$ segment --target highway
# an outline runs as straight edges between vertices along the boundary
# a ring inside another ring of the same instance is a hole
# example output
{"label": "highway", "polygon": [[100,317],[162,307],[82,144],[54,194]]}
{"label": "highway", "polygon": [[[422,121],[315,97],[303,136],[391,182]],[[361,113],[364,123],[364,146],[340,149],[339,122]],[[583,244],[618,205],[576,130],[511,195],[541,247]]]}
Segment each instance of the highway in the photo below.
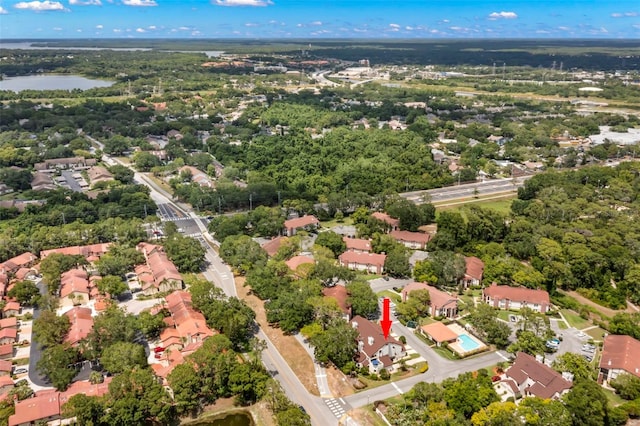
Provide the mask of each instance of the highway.
{"label": "highway", "polygon": [[[515,178],[511,178],[488,180],[481,182],[470,183],[447,187],[428,190],[400,193],[399,195],[404,198],[417,204],[421,204],[426,201],[437,202],[441,202],[450,201],[463,198],[470,198],[475,196],[484,197],[502,193],[515,192],[518,188],[523,186],[525,181],[533,176],[531,175],[526,175]],[[427,195],[427,199],[425,201],[425,195]]]}

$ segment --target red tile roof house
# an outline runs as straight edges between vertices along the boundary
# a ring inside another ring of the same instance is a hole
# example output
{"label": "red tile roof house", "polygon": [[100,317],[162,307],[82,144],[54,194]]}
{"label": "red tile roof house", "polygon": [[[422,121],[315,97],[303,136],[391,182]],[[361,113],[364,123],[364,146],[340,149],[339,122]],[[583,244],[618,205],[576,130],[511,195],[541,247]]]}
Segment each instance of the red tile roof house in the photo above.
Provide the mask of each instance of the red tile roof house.
{"label": "red tile roof house", "polygon": [[43,260],[51,254],[56,253],[67,255],[82,255],[89,261],[95,261],[108,252],[111,243],[99,243],[95,244],[82,246],[72,246],[40,251],[40,256]]}
{"label": "red tile roof house", "polygon": [[351,251],[356,252],[367,253],[371,252],[371,240],[345,237],[342,238],[345,243],[346,247],[346,251]]}
{"label": "red tile roof house", "polygon": [[276,255],[282,244],[289,240],[288,238],[283,236],[279,236],[268,241],[262,244],[262,248],[266,251],[268,256],[272,257]]}
{"label": "red tile roof house", "polygon": [[92,316],[92,312],[90,308],[80,307],[75,307],[64,313],[70,320],[70,327],[69,331],[65,337],[64,342],[69,343],[72,347],[77,347],[81,341],[85,339],[89,334],[92,331],[94,322]]}
{"label": "red tile roof house", "polygon": [[357,329],[359,333],[358,339],[358,353],[356,356],[356,362],[359,368],[366,367],[373,373],[379,373],[383,368],[390,372],[394,370],[393,363],[406,355],[405,349],[402,343],[390,336],[385,339],[380,326],[360,316],[355,316],[351,321],[353,327]]}
{"label": "red tile roof house", "polygon": [[10,360],[13,358],[14,348],[13,344],[2,344],[4,345],[0,345],[0,360]]}
{"label": "red tile roof house", "polygon": [[466,269],[465,274],[462,280],[462,284],[465,289],[471,286],[478,286],[481,284],[485,265],[483,261],[476,257],[465,257]]}
{"label": "red tile roof house", "polygon": [[338,259],[339,259],[340,266],[353,270],[364,271],[376,274],[382,274],[384,270],[384,265],[386,258],[386,254],[364,253],[348,251],[341,254]]}
{"label": "red tile roof house", "polygon": [[300,230],[314,230],[319,228],[320,224],[319,220],[315,216],[311,215],[305,215],[305,216],[297,218],[286,220],[284,223],[284,236],[292,236],[296,234]]}
{"label": "red tile roof house", "polygon": [[424,289],[428,291],[430,296],[430,307],[429,312],[432,317],[444,317],[452,319],[457,316],[458,308],[458,300],[456,296],[437,289],[424,283],[417,282],[413,282],[404,287],[401,293],[403,302],[407,301],[412,291]]}
{"label": "red tile roof house", "polygon": [[23,268],[27,268],[32,267],[34,263],[38,261],[38,257],[33,254],[29,252],[25,252],[18,256],[12,258],[0,264],[0,273],[4,273],[8,275],[15,274],[19,269]]}
{"label": "red tile roof house", "polygon": [[490,287],[483,289],[483,301],[488,304],[496,308],[507,310],[518,310],[525,307],[541,313],[545,313],[549,310],[550,304],[549,294],[543,290],[537,290],[520,287],[512,287],[503,285],[499,286],[494,282]]}
{"label": "red tile roof house", "polygon": [[442,323],[441,322],[438,322],[426,325],[425,325],[420,328],[421,333],[436,343],[437,346],[440,346],[444,343],[452,343],[456,342],[458,338],[458,334]]}
{"label": "red tile roof house", "polygon": [[207,325],[204,316],[193,308],[192,303],[191,294],[185,291],[175,291],[165,297],[167,309],[170,311],[173,327],[164,328],[160,338],[163,341],[172,341],[174,336],[178,336],[182,347],[180,349],[193,343],[201,342],[215,334]]}
{"label": "red tile roof house", "polygon": [[398,242],[402,244],[406,247],[410,249],[418,250],[422,250],[426,248],[427,244],[431,240],[431,235],[424,233],[419,232],[403,231],[396,230],[390,232],[390,235]]}
{"label": "red tile roof house", "polygon": [[343,318],[346,321],[350,321],[352,314],[352,309],[351,305],[347,301],[349,295],[347,290],[345,286],[339,284],[332,287],[323,287],[322,292],[324,297],[331,298],[335,300],[343,313]]}
{"label": "red tile roof house", "polygon": [[601,359],[599,366],[599,382],[614,380],[619,374],[626,373],[640,377],[640,341],[629,336],[623,335],[607,335],[604,340]]}
{"label": "red tile roof house", "polygon": [[20,315],[21,307],[19,303],[14,301],[11,301],[6,303],[3,309],[3,317],[6,318]]}
{"label": "red tile roof house", "polygon": [[374,212],[371,216],[375,219],[376,219],[385,223],[388,230],[389,231],[394,231],[399,229],[399,219],[392,218],[392,217],[385,213],[381,212]]}
{"label": "red tile roof house", "polygon": [[65,307],[88,304],[90,298],[90,294],[88,274],[84,269],[71,269],[61,275],[60,294],[60,306]]}
{"label": "red tile roof house", "polygon": [[146,260],[146,264],[140,265],[135,268],[135,271],[141,281],[143,293],[147,295],[152,295],[156,293],[177,290],[181,289],[183,284],[182,278],[175,265],[168,258],[162,246],[142,242],[135,247],[144,254]]}
{"label": "red tile roof house", "polygon": [[19,327],[18,328],[17,318],[15,317],[10,317],[8,318],[0,319],[0,329],[9,328],[13,328],[17,330]]}
{"label": "red tile roof house", "polygon": [[[298,278],[302,278],[307,276],[310,269],[306,269],[303,267],[298,273],[298,269],[302,267],[302,265],[314,265],[315,261],[312,257],[303,255],[297,255],[284,262],[288,267]],[[307,266],[306,268],[311,268]]]}
{"label": "red tile roof house", "polygon": [[0,360],[0,376],[6,376],[10,375],[11,372],[13,367],[11,361],[5,360]]}
{"label": "red tile roof house", "polygon": [[47,422],[61,419],[62,408],[67,401],[73,396],[77,394],[84,394],[88,396],[104,396],[108,391],[108,386],[112,379],[111,377],[106,377],[103,383],[97,384],[91,384],[86,381],[75,382],[64,392],[59,392],[51,390],[37,392],[35,397],[30,398],[20,401],[15,404],[15,414],[9,417],[9,426],[24,426],[36,424],[36,422]]}
{"label": "red tile roof house", "polygon": [[0,345],[6,345],[16,343],[18,334],[17,330],[13,328],[3,328],[5,329],[0,329]]}
{"label": "red tile roof house", "polygon": [[494,383],[494,388],[503,401],[506,401],[509,397],[513,397],[516,401],[520,397],[535,396],[544,399],[551,399],[558,400],[573,387],[573,376],[569,373],[560,374],[545,364],[539,362],[532,356],[522,352],[518,352],[514,364],[508,369],[504,373],[501,380]]}

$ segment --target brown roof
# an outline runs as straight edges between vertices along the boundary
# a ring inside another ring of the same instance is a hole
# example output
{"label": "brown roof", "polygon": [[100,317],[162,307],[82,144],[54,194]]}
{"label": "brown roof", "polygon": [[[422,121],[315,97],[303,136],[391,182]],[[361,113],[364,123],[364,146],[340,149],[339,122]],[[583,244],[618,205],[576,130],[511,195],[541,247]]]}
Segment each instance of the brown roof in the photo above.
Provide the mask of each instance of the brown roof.
{"label": "brown roof", "polygon": [[13,328],[5,328],[0,330],[0,339],[9,338],[16,340],[18,332],[17,329]]}
{"label": "brown roof", "polygon": [[440,322],[429,324],[421,327],[422,332],[427,335],[433,340],[439,343],[452,341],[457,339],[458,334],[454,332],[447,326]]}
{"label": "brown roof", "polygon": [[572,383],[564,379],[561,374],[544,364],[540,363],[532,356],[522,352],[518,352],[515,362],[505,373],[506,376],[513,379],[521,386],[527,379],[531,379],[534,383],[526,389],[532,395],[545,399],[551,398],[556,394],[560,395],[563,391],[568,390],[572,387]]}
{"label": "brown roof", "polygon": [[418,232],[404,231],[397,230],[389,232],[391,236],[398,241],[403,242],[409,242],[413,243],[426,244],[430,241],[431,235],[426,233]]}
{"label": "brown roof", "polygon": [[513,301],[524,301],[530,304],[550,304],[549,294],[546,291],[538,289],[530,289],[523,287],[513,287],[505,285],[498,285],[494,283],[489,287],[485,288],[482,295],[492,297],[490,298],[500,300],[505,299]]}
{"label": "brown roof", "polygon": [[307,215],[300,217],[287,220],[284,223],[284,227],[287,229],[294,229],[301,228],[312,225],[319,225],[319,220],[315,216],[311,215]]}
{"label": "brown roof", "polygon": [[354,263],[364,265],[368,265],[383,266],[386,258],[386,254],[366,253],[349,251],[341,254],[339,258],[342,263]]}
{"label": "brown roof", "polygon": [[404,287],[402,291],[403,301],[410,295],[411,291],[423,289],[428,291],[430,296],[430,306],[436,310],[448,305],[457,306],[457,296],[447,293],[427,284],[419,282],[412,282]]}
{"label": "brown roof", "polygon": [[136,272],[146,273],[151,275],[151,279],[142,277],[139,277],[148,284],[152,282],[157,288],[164,281],[182,281],[182,278],[176,267],[167,256],[162,246],[143,242],[138,244],[136,248],[144,254],[146,259],[146,264],[142,268],[138,267],[136,268]]}
{"label": "brown roof", "polygon": [[12,368],[12,362],[7,360],[0,360],[0,371],[5,372],[11,372]]}
{"label": "brown roof", "polygon": [[345,242],[347,250],[355,250],[364,251],[368,252],[371,251],[371,240],[354,238],[343,237],[343,241]]}
{"label": "brown roof", "polygon": [[465,257],[466,269],[465,275],[469,277],[474,279],[481,280],[483,275],[484,267],[484,262],[480,259],[476,257],[470,256],[472,257]]}
{"label": "brown roof", "polygon": [[347,290],[344,286],[340,285],[336,285],[332,287],[324,287],[322,291],[323,295],[330,298],[335,299],[338,305],[343,312],[350,315],[351,311],[351,305],[347,301],[349,295]]}
{"label": "brown roof", "polygon": [[605,369],[621,369],[640,378],[640,341],[625,335],[607,335],[604,340],[602,355],[600,362],[600,368]]}
{"label": "brown roof", "polygon": [[374,323],[360,316],[355,316],[351,321],[359,333],[358,340],[363,343],[363,347],[362,352],[366,353],[370,358],[375,356],[378,351],[385,345],[389,343],[396,344],[402,346],[402,343],[390,336],[386,339],[385,339],[380,325]]}
{"label": "brown roof", "polygon": [[208,327],[204,316],[193,308],[192,303],[191,294],[184,291],[176,291],[166,296],[167,307],[175,324],[176,329],[181,339],[187,344],[197,341],[203,340],[208,337],[213,336],[214,332]]}
{"label": "brown roof", "polygon": [[50,255],[54,253],[58,253],[66,255],[81,255],[85,257],[94,256],[100,257],[108,251],[111,243],[99,243],[95,244],[81,246],[72,246],[53,249],[48,250],[44,250],[40,252],[40,257],[43,259]]}
{"label": "brown roof", "polygon": [[21,307],[19,303],[14,301],[12,301],[6,303],[3,309],[3,312],[13,311],[11,310],[19,311]]}
{"label": "brown roof", "polygon": [[385,213],[381,212],[373,212],[371,216],[376,219],[382,221],[386,223],[392,227],[397,227],[399,224],[399,219],[392,218],[392,217]]}
{"label": "brown roof", "polygon": [[286,261],[285,264],[288,266],[290,270],[295,271],[299,268],[298,267],[304,264],[314,264],[315,262],[316,261],[312,258],[308,256],[301,255],[297,255]]}
{"label": "brown roof", "polygon": [[267,253],[269,257],[271,257],[275,255],[278,251],[282,244],[288,240],[288,238],[283,236],[281,236],[272,239],[261,246]]}

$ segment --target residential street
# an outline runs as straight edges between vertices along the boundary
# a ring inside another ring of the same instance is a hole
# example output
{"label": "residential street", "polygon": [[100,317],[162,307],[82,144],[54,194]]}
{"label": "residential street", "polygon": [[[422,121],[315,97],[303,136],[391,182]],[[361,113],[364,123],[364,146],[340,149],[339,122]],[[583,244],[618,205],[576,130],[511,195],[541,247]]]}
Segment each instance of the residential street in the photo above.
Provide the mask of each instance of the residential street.
{"label": "residential street", "polygon": [[422,203],[425,194],[429,196],[431,202],[438,202],[449,201],[462,198],[467,198],[477,196],[484,196],[508,192],[513,192],[523,185],[526,180],[532,177],[532,175],[527,175],[516,178],[496,179],[488,180],[481,182],[470,183],[429,190],[400,193],[400,196],[418,204]]}

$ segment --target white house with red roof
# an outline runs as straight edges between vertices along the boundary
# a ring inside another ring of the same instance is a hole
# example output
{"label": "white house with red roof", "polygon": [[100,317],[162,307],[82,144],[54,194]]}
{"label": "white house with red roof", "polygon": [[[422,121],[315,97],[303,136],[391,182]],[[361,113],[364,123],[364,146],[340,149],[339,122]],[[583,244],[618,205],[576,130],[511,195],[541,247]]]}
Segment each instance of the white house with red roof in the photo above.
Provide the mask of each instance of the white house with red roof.
{"label": "white house with red roof", "polygon": [[376,274],[382,274],[384,270],[384,265],[386,258],[386,254],[367,253],[351,251],[346,251],[339,256],[339,260],[340,266],[345,267],[352,270],[363,271]]}
{"label": "white house with red roof", "polygon": [[424,250],[431,238],[430,234],[420,232],[402,231],[398,230],[394,230],[389,233],[395,240],[406,247],[410,249],[419,250]]}
{"label": "white house with red roof", "polygon": [[406,302],[410,297],[410,292],[417,290],[428,290],[430,297],[430,305],[429,312],[432,317],[444,317],[452,319],[457,316],[458,308],[458,301],[457,296],[447,293],[425,283],[417,282],[412,282],[404,287],[401,293],[403,302]]}
{"label": "white house with red roof", "polygon": [[599,366],[599,382],[614,380],[619,374],[627,373],[640,378],[640,341],[629,336],[625,335],[607,335],[604,340],[603,348]]}
{"label": "white house with red roof", "polygon": [[393,363],[406,355],[405,349],[402,343],[389,335],[386,340],[382,332],[381,326],[374,323],[360,316],[356,316],[351,320],[352,326],[359,332],[358,341],[358,352],[356,356],[356,362],[359,368],[368,367],[371,372],[378,373],[384,368],[391,373],[394,369]]}
{"label": "white house with red roof", "polygon": [[544,313],[548,311],[550,306],[550,299],[547,291],[536,289],[530,289],[523,287],[515,287],[493,284],[483,290],[483,301],[495,308],[506,310],[518,310],[525,307],[533,310],[537,312]]}
{"label": "white house with red roof", "polygon": [[469,257],[465,256],[465,263],[466,267],[464,276],[462,280],[463,287],[467,288],[471,286],[479,286],[482,281],[484,269],[485,266],[483,261],[477,257],[471,256]]}
{"label": "white house with red roof", "polygon": [[299,230],[305,230],[309,231],[314,230],[319,228],[320,224],[319,220],[315,216],[311,215],[304,215],[304,216],[287,220],[284,223],[284,230],[283,232],[285,236],[292,236],[296,234]]}

